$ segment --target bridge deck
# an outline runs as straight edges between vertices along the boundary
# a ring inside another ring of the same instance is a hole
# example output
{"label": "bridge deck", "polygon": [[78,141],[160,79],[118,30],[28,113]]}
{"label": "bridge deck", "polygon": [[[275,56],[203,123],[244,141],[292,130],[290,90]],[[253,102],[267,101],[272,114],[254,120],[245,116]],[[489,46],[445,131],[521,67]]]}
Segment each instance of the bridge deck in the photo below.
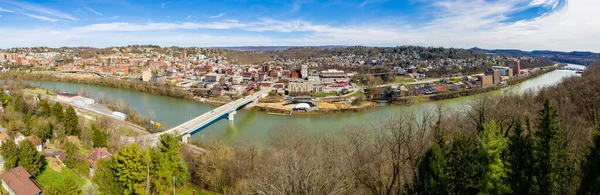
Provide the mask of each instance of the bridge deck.
{"label": "bridge deck", "polygon": [[250,96],[245,97],[232,102],[228,103],[208,112],[193,119],[180,125],[163,132],[149,135],[145,136],[145,140],[155,143],[157,142],[160,135],[168,133],[173,133],[177,132],[178,135],[182,135],[184,134],[191,133],[201,128],[215,120],[219,119],[220,117],[238,109],[238,108],[255,100],[259,98],[270,91],[270,88],[265,88],[260,91]]}

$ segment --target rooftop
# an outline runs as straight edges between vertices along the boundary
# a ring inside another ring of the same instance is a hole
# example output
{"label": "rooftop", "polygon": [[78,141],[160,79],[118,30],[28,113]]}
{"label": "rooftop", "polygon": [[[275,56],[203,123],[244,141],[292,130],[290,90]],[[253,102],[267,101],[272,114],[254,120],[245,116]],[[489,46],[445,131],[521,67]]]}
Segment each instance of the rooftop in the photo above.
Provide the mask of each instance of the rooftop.
{"label": "rooftop", "polygon": [[9,187],[16,195],[31,195],[38,194],[42,192],[40,187],[31,179],[32,175],[22,167],[19,166],[14,168],[7,172],[3,173],[0,177]]}

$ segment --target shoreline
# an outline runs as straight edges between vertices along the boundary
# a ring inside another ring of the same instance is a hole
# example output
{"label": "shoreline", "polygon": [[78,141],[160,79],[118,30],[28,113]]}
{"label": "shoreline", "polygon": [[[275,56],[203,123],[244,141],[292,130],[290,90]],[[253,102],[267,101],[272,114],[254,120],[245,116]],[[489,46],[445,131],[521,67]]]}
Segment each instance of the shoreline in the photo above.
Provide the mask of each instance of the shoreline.
{"label": "shoreline", "polygon": [[[59,82],[83,84],[129,90],[182,99],[214,106],[220,106],[226,104],[227,102],[220,101],[207,98],[199,98],[195,96],[190,92],[179,90],[176,87],[164,85],[154,85],[147,83],[128,80],[125,82],[117,82],[121,80],[102,78],[87,79],[67,78],[54,75],[27,73],[0,73],[0,79],[5,79],[23,81],[40,81]],[[424,103],[470,96],[476,95],[499,90],[503,88],[519,84],[557,69],[556,67],[551,67],[523,77],[513,79],[508,81],[506,86],[502,87],[496,86],[492,86],[484,88],[478,88],[467,90],[447,92],[438,94],[430,95],[395,97],[391,98],[388,102],[390,106],[407,106]],[[289,110],[274,107],[255,105],[249,108],[245,107],[242,109],[264,112],[269,114],[290,116],[299,115],[339,114],[348,113],[357,113],[377,107],[377,103],[373,100],[363,101],[364,105],[367,101],[369,105],[352,106],[348,108],[329,109],[322,109],[310,111],[292,111],[291,115]],[[165,87],[170,89],[161,88]]]}

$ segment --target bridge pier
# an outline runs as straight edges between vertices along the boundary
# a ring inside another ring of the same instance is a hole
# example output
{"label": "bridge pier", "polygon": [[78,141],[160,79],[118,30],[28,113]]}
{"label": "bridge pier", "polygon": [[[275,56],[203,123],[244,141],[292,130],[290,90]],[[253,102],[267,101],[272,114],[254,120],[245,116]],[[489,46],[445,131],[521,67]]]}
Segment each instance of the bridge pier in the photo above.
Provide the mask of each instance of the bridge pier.
{"label": "bridge pier", "polygon": [[234,116],[236,113],[235,109],[234,111],[228,113],[228,120],[234,121],[232,120],[234,120]]}
{"label": "bridge pier", "polygon": [[191,134],[189,133],[185,133],[187,134],[182,135],[181,140],[181,142],[185,144],[188,143],[189,139],[191,138]]}

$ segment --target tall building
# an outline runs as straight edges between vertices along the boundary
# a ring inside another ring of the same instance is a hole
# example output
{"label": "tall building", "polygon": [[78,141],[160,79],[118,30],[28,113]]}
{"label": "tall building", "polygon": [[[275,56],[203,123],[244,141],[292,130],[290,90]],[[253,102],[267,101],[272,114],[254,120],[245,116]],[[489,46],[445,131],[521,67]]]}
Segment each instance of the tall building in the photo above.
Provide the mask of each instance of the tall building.
{"label": "tall building", "polygon": [[313,84],[309,83],[289,83],[288,88],[288,95],[293,96],[299,96],[310,95],[313,89]]}
{"label": "tall building", "polygon": [[309,76],[308,73],[308,66],[306,65],[302,65],[301,70],[301,77],[303,78],[307,78]]}
{"label": "tall building", "polygon": [[513,75],[516,76],[520,75],[520,60],[506,60],[504,63],[505,65],[513,70]]}
{"label": "tall building", "polygon": [[145,82],[149,82],[151,79],[153,75],[152,74],[151,70],[145,70],[144,72],[143,70],[142,76],[142,80]]}
{"label": "tall building", "polygon": [[269,63],[267,63],[263,65],[263,72],[267,73],[271,71],[272,69],[272,65]]}

